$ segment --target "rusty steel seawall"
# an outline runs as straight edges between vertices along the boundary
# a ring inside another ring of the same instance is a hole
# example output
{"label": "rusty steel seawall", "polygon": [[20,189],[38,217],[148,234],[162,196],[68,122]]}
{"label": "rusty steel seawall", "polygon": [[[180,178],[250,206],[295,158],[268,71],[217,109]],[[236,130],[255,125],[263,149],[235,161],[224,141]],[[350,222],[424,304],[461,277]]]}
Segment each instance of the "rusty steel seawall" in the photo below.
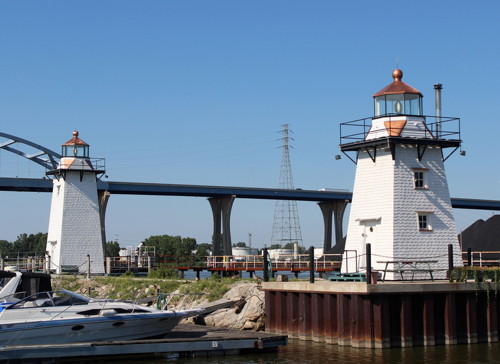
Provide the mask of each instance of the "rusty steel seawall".
{"label": "rusty steel seawall", "polygon": [[265,293],[266,331],[273,333],[285,334],[292,338],[363,348],[382,348],[464,344],[488,342],[498,342],[499,310],[500,293],[497,297],[494,284],[479,286],[473,283],[387,283],[372,285],[364,283],[352,283],[319,281],[315,283],[301,282],[267,282],[262,284]]}

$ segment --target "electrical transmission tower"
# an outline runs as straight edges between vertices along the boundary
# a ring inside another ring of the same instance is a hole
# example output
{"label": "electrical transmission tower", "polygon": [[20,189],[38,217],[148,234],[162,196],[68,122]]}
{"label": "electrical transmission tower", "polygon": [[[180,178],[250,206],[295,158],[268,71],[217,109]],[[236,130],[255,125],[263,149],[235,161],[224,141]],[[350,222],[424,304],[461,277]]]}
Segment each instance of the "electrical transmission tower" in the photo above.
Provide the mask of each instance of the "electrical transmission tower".
{"label": "electrical transmission tower", "polygon": [[[296,200],[277,200],[275,207],[272,236],[271,240],[273,244],[279,244],[284,245],[297,242],[302,246],[302,238]],[[289,151],[289,140],[294,138],[289,138],[289,133],[288,124],[283,124],[281,132],[282,152],[281,168],[278,189],[294,189],[293,179]]]}

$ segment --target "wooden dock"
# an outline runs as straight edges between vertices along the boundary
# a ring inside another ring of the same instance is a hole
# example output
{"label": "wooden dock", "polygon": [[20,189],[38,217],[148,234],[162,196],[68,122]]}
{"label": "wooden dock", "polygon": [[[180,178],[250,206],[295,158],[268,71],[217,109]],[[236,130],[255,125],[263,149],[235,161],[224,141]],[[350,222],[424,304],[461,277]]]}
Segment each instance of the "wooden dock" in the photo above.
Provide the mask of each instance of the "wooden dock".
{"label": "wooden dock", "polygon": [[233,330],[197,325],[180,324],[174,330],[162,339],[137,340],[131,341],[96,342],[65,344],[43,345],[11,346],[0,347],[0,359],[2,363],[16,362],[20,360],[59,359],[64,360],[79,359],[83,358],[93,360],[114,356],[138,356],[142,358],[149,357],[163,357],[167,355],[176,355],[180,357],[190,357],[232,355],[236,355],[253,352],[261,352],[276,351],[279,346],[287,345],[288,336],[260,332]]}

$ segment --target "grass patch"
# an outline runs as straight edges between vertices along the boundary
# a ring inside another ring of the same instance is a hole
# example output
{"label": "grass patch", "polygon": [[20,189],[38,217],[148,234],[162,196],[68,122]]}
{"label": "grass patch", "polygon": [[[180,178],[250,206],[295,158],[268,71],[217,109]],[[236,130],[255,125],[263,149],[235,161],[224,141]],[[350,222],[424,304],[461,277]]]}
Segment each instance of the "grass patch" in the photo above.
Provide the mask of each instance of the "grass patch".
{"label": "grass patch", "polygon": [[77,276],[73,275],[63,275],[56,279],[52,279],[52,286],[53,290],[64,289],[71,291],[78,292],[85,288],[82,284],[81,281]]}
{"label": "grass patch", "polygon": [[124,276],[119,277],[99,277],[94,279],[96,285],[100,285],[108,287],[107,292],[107,298],[133,300],[138,298],[142,298],[155,295],[158,291],[161,293],[167,293],[175,291],[183,283],[176,281],[168,281],[152,279],[140,279]]}
{"label": "grass patch", "polygon": [[184,294],[203,293],[207,295],[203,296],[210,302],[220,299],[230,289],[232,284],[234,284],[235,280],[230,278],[219,278],[215,275],[210,278],[198,281],[180,287],[179,292]]}
{"label": "grass patch", "polygon": [[163,279],[174,279],[178,278],[178,272],[176,269],[170,268],[164,266],[153,270],[148,273],[148,278]]}
{"label": "grass patch", "polygon": [[142,279],[134,278],[128,275],[123,275],[119,277],[93,277],[90,281],[76,276],[62,276],[52,280],[52,285],[54,290],[61,289],[65,289],[83,294],[88,294],[88,287],[92,287],[92,297],[129,300],[134,300],[140,298],[149,297],[157,294],[158,292],[163,293],[169,293],[174,291],[184,283],[176,280]]}
{"label": "grass patch", "polygon": [[[167,295],[177,290],[181,294],[189,294],[194,296],[189,300],[206,299],[210,302],[220,299],[231,287],[234,283],[242,281],[229,278],[220,278],[217,274],[210,278],[197,281],[183,281],[176,279],[162,279],[170,274],[169,270],[165,269],[147,278],[135,278],[131,275],[125,274],[119,277],[112,277],[108,276],[100,277],[92,277],[90,281],[82,277],[74,276],[61,276],[54,279],[52,284],[54,290],[61,289],[65,289],[87,295],[90,287],[92,292],[92,297],[128,300],[134,300],[140,298],[155,296],[159,293]],[[172,305],[183,299],[181,295],[174,295],[171,300]],[[204,296],[197,296],[200,292]]]}

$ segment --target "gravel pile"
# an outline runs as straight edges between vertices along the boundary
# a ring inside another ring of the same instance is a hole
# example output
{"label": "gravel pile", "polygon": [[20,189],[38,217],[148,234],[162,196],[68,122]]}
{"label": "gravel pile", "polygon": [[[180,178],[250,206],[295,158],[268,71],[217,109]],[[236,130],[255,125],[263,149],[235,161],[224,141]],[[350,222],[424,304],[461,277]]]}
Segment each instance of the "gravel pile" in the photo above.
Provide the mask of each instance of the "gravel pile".
{"label": "gravel pile", "polygon": [[[472,224],[459,235],[459,238],[463,252],[466,252],[470,247],[473,252],[486,252],[490,251],[495,252],[500,252],[500,215],[494,215],[486,220],[478,220]],[[500,253],[482,255],[484,260],[496,260],[500,259]],[[479,259],[479,255],[474,253],[474,259]]]}

